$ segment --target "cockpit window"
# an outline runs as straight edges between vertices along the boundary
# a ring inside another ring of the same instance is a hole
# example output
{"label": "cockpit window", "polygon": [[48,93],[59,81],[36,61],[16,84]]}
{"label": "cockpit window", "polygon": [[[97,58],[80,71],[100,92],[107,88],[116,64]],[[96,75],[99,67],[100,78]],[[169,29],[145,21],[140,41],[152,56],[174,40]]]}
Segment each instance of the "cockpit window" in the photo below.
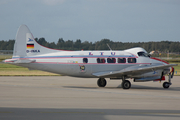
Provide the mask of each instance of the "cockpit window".
{"label": "cockpit window", "polygon": [[150,57],[150,54],[143,52],[138,52],[138,56],[149,57]]}

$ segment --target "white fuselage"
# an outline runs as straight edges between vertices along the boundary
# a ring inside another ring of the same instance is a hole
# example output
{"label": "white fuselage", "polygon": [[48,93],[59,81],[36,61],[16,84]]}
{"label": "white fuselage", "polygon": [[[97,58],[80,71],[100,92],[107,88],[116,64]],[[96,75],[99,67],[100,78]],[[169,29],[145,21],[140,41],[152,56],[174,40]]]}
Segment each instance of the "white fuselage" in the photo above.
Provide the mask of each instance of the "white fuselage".
{"label": "white fuselage", "polygon": [[[133,66],[145,65],[156,64],[166,64],[166,63],[159,61],[153,59],[148,57],[142,57],[137,55],[130,52],[131,51],[79,51],[62,51],[53,53],[37,55],[36,56],[24,57],[23,58],[13,57],[13,59],[17,59],[28,60],[34,61],[34,62],[26,64],[27,63],[21,64],[23,63],[19,64],[20,66],[27,67],[30,69],[34,69],[46,71],[60,74],[78,77],[96,77],[91,74],[103,71],[119,71],[126,68]],[[160,72],[156,72],[152,71],[151,73],[146,73],[146,76],[154,76],[158,75],[158,77],[161,73],[161,70]],[[140,76],[128,76],[131,77],[140,77],[144,76],[144,74]],[[133,52],[137,53],[136,48],[135,48],[131,50],[134,51]]]}

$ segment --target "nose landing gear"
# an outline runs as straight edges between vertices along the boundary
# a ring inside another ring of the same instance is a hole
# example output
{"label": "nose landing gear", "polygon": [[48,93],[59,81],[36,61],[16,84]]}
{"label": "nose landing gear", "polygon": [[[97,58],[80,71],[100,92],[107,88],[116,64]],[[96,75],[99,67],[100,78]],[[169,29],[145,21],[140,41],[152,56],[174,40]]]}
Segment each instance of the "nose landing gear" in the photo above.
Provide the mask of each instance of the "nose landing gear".
{"label": "nose landing gear", "polygon": [[163,85],[164,88],[166,89],[170,87],[171,83],[167,82],[164,82]]}
{"label": "nose landing gear", "polygon": [[169,73],[168,78],[168,82],[164,82],[163,85],[164,88],[167,89],[169,88],[172,83],[171,84],[171,80],[172,76],[171,73]]}

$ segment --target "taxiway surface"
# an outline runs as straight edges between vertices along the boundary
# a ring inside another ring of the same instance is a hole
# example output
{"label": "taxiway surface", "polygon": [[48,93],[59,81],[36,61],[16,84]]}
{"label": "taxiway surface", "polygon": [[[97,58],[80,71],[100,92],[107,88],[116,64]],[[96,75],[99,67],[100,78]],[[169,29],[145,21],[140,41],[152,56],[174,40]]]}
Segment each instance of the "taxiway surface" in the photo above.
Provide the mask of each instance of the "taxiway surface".
{"label": "taxiway surface", "polygon": [[107,78],[107,86],[104,88],[99,88],[96,83],[97,83],[97,79],[93,78],[78,78],[63,76],[58,76],[44,77],[0,77],[0,120],[15,120],[24,119],[29,120],[34,119],[32,120],[40,119],[47,120],[51,119],[56,120],[70,119],[77,120],[83,119],[90,120],[94,119],[103,120],[109,120],[130,119],[137,120],[135,119],[154,120],[162,120],[179,120],[180,116],[180,77],[175,76],[172,81],[172,85],[169,89],[165,89],[162,87],[162,83],[156,82],[148,82],[138,83],[132,82],[132,87],[128,90],[123,90],[120,85],[121,81],[111,81]]}

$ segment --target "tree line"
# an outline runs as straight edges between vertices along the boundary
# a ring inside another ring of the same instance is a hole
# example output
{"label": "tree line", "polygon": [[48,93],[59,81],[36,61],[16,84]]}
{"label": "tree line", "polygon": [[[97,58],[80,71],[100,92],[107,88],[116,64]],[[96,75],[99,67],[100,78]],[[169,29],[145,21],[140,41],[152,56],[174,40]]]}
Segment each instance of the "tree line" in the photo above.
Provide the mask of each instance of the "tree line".
{"label": "tree line", "polygon": [[[92,43],[94,42],[85,41],[83,42],[79,39],[75,40],[77,41],[69,40],[64,40],[63,38],[59,38],[58,42],[57,43],[53,42],[48,42],[44,39],[46,38],[35,38],[36,41],[40,44],[47,47],[55,49],[70,50],[109,50],[109,46],[108,48],[107,43],[112,49],[113,50],[122,50],[131,48],[136,47],[141,47],[145,49],[145,50],[149,52],[152,51],[171,52],[175,52],[179,53],[180,51],[180,42],[168,41],[152,42],[154,41],[148,42],[115,42],[111,40],[107,39],[103,39],[99,41]],[[0,50],[13,50],[13,45],[14,47],[15,40],[11,40],[7,41],[1,40],[0,43]]]}

